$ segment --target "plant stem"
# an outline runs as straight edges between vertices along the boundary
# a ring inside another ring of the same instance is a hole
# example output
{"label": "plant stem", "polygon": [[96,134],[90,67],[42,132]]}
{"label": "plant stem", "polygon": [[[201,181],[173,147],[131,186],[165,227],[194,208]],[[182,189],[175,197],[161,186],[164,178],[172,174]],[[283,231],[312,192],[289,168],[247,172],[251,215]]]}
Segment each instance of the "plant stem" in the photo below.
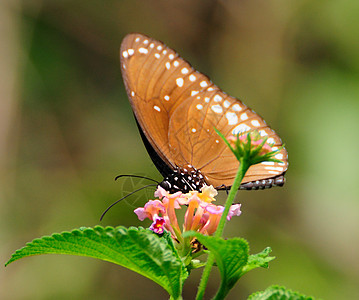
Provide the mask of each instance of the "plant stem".
{"label": "plant stem", "polygon": [[225,204],[225,208],[222,215],[218,226],[214,236],[217,237],[221,237],[223,233],[224,228],[228,213],[240,186],[241,183],[246,173],[250,166],[247,161],[248,160],[241,159],[239,168],[238,170],[232,186],[231,188]]}
{"label": "plant stem", "polygon": [[[247,159],[240,159],[240,165],[226,201],[224,210],[222,215],[218,226],[214,236],[217,237],[221,237],[223,232],[226,221],[227,216],[236,194],[245,175],[250,166]],[[196,300],[199,300],[203,299],[204,294],[208,281],[209,276],[214,262],[214,256],[211,252],[208,257],[206,265],[202,274],[201,282],[200,283],[196,297]]]}

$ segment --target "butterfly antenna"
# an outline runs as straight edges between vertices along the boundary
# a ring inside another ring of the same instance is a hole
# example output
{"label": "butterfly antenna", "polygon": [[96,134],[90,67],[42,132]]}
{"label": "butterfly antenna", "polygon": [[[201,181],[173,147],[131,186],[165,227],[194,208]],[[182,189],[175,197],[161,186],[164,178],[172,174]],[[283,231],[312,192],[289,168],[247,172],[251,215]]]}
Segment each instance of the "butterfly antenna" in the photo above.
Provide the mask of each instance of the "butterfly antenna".
{"label": "butterfly antenna", "polygon": [[100,220],[101,222],[103,218],[108,211],[115,205],[124,199],[141,190],[151,186],[156,186],[156,184],[150,184],[145,186],[144,186],[128,194],[116,201],[107,208],[103,213],[100,218]]}
{"label": "butterfly antenna", "polygon": [[159,183],[159,182],[151,178],[143,176],[137,175],[125,174],[121,174],[123,175],[119,175],[115,177],[115,181],[120,178],[123,177],[129,177],[140,178],[152,181],[157,183],[158,185]]}

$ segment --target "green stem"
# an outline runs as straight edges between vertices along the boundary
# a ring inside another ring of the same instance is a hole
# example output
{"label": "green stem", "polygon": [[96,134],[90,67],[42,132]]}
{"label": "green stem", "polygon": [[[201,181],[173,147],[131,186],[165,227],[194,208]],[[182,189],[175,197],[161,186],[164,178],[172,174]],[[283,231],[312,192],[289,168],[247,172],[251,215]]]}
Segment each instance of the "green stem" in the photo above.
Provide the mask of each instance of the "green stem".
{"label": "green stem", "polygon": [[[240,159],[240,165],[226,201],[224,210],[215,234],[214,237],[221,237],[223,232],[226,221],[227,216],[236,194],[245,175],[250,166],[247,159]],[[214,262],[214,256],[211,252],[208,257],[206,265],[202,274],[201,282],[200,283],[196,297],[196,300],[199,300],[203,299],[204,294],[208,281],[209,276]]]}
{"label": "green stem", "polygon": [[248,160],[241,159],[239,168],[238,170],[232,186],[231,188],[225,204],[225,208],[222,215],[218,226],[216,232],[214,236],[217,237],[221,237],[223,233],[224,228],[228,213],[240,186],[241,183],[248,169],[249,169],[250,165],[247,161]]}

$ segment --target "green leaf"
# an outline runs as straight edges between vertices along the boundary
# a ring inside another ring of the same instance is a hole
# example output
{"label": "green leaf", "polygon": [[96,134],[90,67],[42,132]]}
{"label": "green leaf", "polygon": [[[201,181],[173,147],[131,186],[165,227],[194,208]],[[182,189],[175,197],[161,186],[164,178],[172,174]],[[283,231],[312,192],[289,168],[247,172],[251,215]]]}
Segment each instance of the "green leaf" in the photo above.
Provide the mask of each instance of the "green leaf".
{"label": "green leaf", "polygon": [[274,257],[269,256],[269,255],[271,252],[272,251],[270,247],[267,247],[261,252],[257,254],[251,255],[249,256],[247,264],[242,270],[242,272],[241,276],[251,270],[259,267],[268,268],[268,262],[269,262],[276,258]]}
{"label": "green leaf", "polygon": [[225,240],[224,239],[211,236],[205,236],[195,232],[189,231],[184,234],[184,236],[195,236],[214,256],[221,275],[221,285],[215,298],[222,299],[227,295],[229,291],[234,285],[243,273],[242,268],[247,265],[249,248],[247,241],[240,238],[233,238]]}
{"label": "green leaf", "polygon": [[236,153],[236,151],[234,149],[225,137],[218,129],[214,127],[215,132],[220,136],[225,143],[236,156],[237,156]]}
{"label": "green leaf", "polygon": [[46,236],[36,239],[29,243],[24,247],[16,251],[6,265],[18,259],[28,256],[44,254],[65,254],[85,256],[96,258],[111,262],[120,265],[136,272],[152,280],[161,286],[176,300],[180,296],[184,280],[188,277],[188,273],[167,233],[162,238],[147,229],[132,227],[128,229],[122,226],[114,228],[97,226],[93,228],[86,228],[76,229],[70,232],[55,233],[51,236]]}
{"label": "green leaf", "polygon": [[248,297],[248,300],[314,300],[314,298],[303,295],[281,286],[274,285],[269,287],[264,291],[257,292],[253,294]]}

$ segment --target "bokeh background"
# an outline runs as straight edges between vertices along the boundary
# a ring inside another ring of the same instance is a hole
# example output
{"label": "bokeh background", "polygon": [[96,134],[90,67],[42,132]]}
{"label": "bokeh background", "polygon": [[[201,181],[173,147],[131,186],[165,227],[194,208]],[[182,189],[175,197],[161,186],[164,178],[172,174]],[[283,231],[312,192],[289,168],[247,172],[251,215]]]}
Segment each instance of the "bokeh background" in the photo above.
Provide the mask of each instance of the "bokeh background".
{"label": "bokeh background", "polygon": [[[283,139],[289,152],[289,166],[286,186],[269,190],[239,193],[238,199],[242,204],[243,216],[231,220],[226,229],[226,236],[242,236],[250,242],[252,254],[270,245],[277,259],[270,264],[270,268],[253,271],[246,275],[232,291],[227,299],[244,299],[251,293],[273,284],[280,284],[322,299],[359,299],[359,179],[358,175],[359,123],[359,2],[355,0],[334,1],[282,0],[196,0],[174,1],[137,0],[107,1],[81,0],[76,1],[2,0],[0,6],[0,256],[3,265],[12,252],[34,238],[82,226],[95,226],[105,208],[126,193],[146,184],[140,180],[113,182],[117,174],[142,174],[157,179],[162,179],[148,157],[137,130],[121,78],[118,53],[122,38],[129,32],[141,32],[164,41],[231,95],[238,97],[264,117]],[[166,293],[149,280],[118,266],[88,258],[50,255],[23,259],[0,271],[0,299],[168,299]],[[142,205],[154,190],[147,190],[114,207],[100,224],[105,225],[141,225],[132,211],[136,205]],[[193,299],[201,272],[196,270],[185,285],[184,299]],[[213,273],[207,299],[213,294],[218,283],[218,273]]]}

